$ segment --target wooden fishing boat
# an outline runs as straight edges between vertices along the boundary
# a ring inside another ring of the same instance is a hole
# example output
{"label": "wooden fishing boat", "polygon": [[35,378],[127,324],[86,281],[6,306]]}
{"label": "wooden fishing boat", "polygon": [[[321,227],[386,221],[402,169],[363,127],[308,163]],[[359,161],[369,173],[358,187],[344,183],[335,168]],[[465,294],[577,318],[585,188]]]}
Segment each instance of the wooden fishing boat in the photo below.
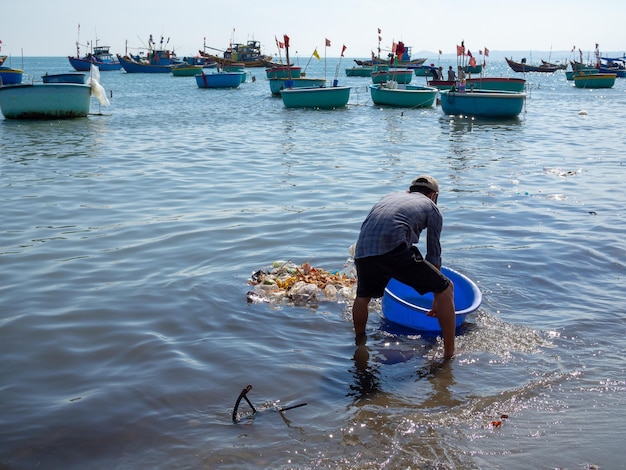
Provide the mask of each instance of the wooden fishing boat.
{"label": "wooden fishing boat", "polygon": [[287,88],[324,87],[327,81],[323,78],[316,78],[298,77],[300,78],[286,79],[282,79],[274,78],[269,80],[271,94],[275,96],[280,96],[283,89]]}
{"label": "wooden fishing boat", "polygon": [[520,62],[516,62],[510,59],[505,57],[506,62],[513,71],[523,73],[529,72],[533,72],[552,73],[559,70],[559,66],[555,65],[547,65],[543,64],[539,65],[533,65],[527,64],[525,58]]}
{"label": "wooden fishing boat", "polygon": [[[440,333],[441,329],[437,317],[431,317],[427,315],[431,308],[434,298],[432,293],[421,295],[411,287],[395,279],[391,279],[386,288],[382,300],[382,314],[384,318],[393,323],[418,331],[430,333]],[[467,316],[478,309],[482,301],[482,293],[476,284],[464,275],[443,265],[440,271],[454,283],[455,325],[457,329],[463,324]]]}
{"label": "wooden fishing boat", "polygon": [[241,79],[242,72],[233,72],[215,71],[211,72],[208,70],[203,69],[201,73],[195,76],[198,87],[203,88],[236,88],[240,86],[242,82],[242,77]]}
{"label": "wooden fishing boat", "polygon": [[281,97],[286,108],[304,108],[331,109],[342,108],[346,106],[349,100],[350,92],[350,87],[346,86],[332,86],[334,87],[288,88],[281,90]]}
{"label": "wooden fishing boat", "polygon": [[409,84],[414,76],[414,72],[412,69],[404,68],[389,67],[389,68],[372,72],[371,76],[373,84],[378,84],[383,83],[390,80],[394,81],[400,84]]}
{"label": "wooden fishing boat", "polygon": [[517,116],[522,112],[526,97],[526,93],[520,92],[485,90],[461,91],[448,90],[446,91],[440,91],[441,99],[441,106],[444,113],[450,115],[468,115],[480,117],[501,118],[508,118]]}
{"label": "wooden fishing boat", "polygon": [[40,83],[38,84],[21,84],[4,86],[0,87],[0,108],[5,119],[53,119],[83,117],[88,115],[90,108],[91,86],[86,84],[68,83]]}
{"label": "wooden fishing boat", "polygon": [[100,71],[116,71],[121,70],[122,66],[121,62],[114,56],[110,52],[110,46],[97,46],[92,49],[94,50],[81,58],[77,45],[77,55],[74,57],[68,55],[68,59],[72,67],[77,71],[89,71],[91,64],[97,65]]}
{"label": "wooden fishing boat", "polygon": [[157,49],[153,49],[145,56],[122,56],[118,54],[118,58],[122,65],[122,66],[127,73],[171,73],[174,66],[180,63],[180,62],[173,53],[168,50]]}
{"label": "wooden fishing boat", "polygon": [[421,107],[432,107],[438,93],[436,88],[428,86],[412,85],[403,85],[392,82],[387,82],[387,84],[371,85],[369,87],[372,100],[376,105],[385,105],[399,107],[408,107],[412,108]]}
{"label": "wooden fishing boat", "polygon": [[617,75],[613,73],[586,73],[583,71],[577,71],[573,77],[574,84],[576,88],[611,88],[614,86]]}
{"label": "wooden fishing boat", "polygon": [[276,65],[266,69],[266,77],[269,79],[279,79],[300,78],[302,69],[301,67],[290,65]]}
{"label": "wooden fishing boat", "polygon": [[[274,64],[271,56],[262,54],[260,41],[250,40],[245,43],[235,43],[230,45],[223,53],[222,57],[212,54],[203,53],[204,56],[212,59],[222,66],[226,66],[235,63],[244,63],[245,67],[267,67]],[[205,46],[205,49],[215,49],[211,48]]]}
{"label": "wooden fishing boat", "polygon": [[375,70],[375,66],[358,66],[357,66],[345,69],[346,76],[353,77],[370,77]]}
{"label": "wooden fishing boat", "polygon": [[15,69],[10,67],[0,66],[0,85],[11,85],[18,84],[22,83],[23,74],[23,70],[19,69]]}

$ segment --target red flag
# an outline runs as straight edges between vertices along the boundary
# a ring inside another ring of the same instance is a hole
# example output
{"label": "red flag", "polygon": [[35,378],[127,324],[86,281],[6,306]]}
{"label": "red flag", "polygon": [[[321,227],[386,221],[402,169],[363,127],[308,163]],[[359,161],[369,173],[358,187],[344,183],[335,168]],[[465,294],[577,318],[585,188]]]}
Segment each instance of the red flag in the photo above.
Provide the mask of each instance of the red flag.
{"label": "red flag", "polygon": [[439,56],[440,55],[442,54],[442,50],[437,51],[439,52]]}
{"label": "red flag", "polygon": [[467,55],[471,58],[473,57],[470,50],[468,48]]}
{"label": "red flag", "polygon": [[344,57],[344,53],[347,48],[345,45],[343,45],[341,55],[341,57]]}
{"label": "red flag", "polygon": [[473,56],[469,56],[471,57],[469,61],[470,68],[471,67],[476,67],[476,60]]}
{"label": "red flag", "polygon": [[488,50],[485,46],[484,53],[484,54],[487,58],[489,55],[489,48]]}
{"label": "red flag", "polygon": [[331,41],[326,38],[325,41],[325,45],[326,47],[330,47],[331,45]]}
{"label": "red flag", "polygon": [[464,55],[465,51],[465,50],[464,46],[458,46],[457,44],[457,56],[461,56]]}
{"label": "red flag", "polygon": [[289,43],[290,39],[287,35],[284,35],[284,43],[285,47],[289,47]]}
{"label": "red flag", "polygon": [[405,47],[404,43],[400,41],[397,46],[396,51],[397,55],[401,56],[403,55],[405,51]]}
{"label": "red flag", "polygon": [[285,47],[285,43],[283,42],[279,42],[278,45],[279,43],[279,48],[281,49]]}
{"label": "red flag", "polygon": [[392,44],[391,52],[393,53],[396,53],[397,45],[394,41]]}
{"label": "red flag", "polygon": [[380,36],[378,36],[378,41],[381,42],[382,41],[382,37]]}
{"label": "red flag", "polygon": [[378,28],[378,34],[382,34],[380,33],[382,32],[380,28]]}

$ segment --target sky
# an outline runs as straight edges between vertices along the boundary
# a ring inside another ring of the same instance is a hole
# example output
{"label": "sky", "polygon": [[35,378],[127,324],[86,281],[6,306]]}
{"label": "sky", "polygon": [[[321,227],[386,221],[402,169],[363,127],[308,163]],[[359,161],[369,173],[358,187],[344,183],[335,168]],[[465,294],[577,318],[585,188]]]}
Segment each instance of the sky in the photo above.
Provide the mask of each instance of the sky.
{"label": "sky", "polygon": [[[527,0],[520,2],[507,2],[503,0],[392,0],[319,0],[312,2],[297,0],[238,0],[233,3],[214,0],[181,0],[177,2],[161,0],[111,0],[99,2],[80,0],[23,0],[12,2],[4,0],[2,25],[0,29],[0,54],[15,57],[75,55],[77,39],[81,45],[81,56],[88,51],[86,44],[110,45],[112,53],[136,52],[147,45],[150,34],[158,44],[162,35],[179,57],[194,55],[205,45],[220,51],[208,50],[219,54],[230,42],[241,43],[254,39],[261,42],[263,53],[274,56],[279,52],[274,38],[290,37],[291,56],[310,57],[316,47],[320,56],[339,57],[345,44],[345,58],[369,58],[372,51],[377,53],[379,29],[384,56],[393,42],[402,41],[412,48],[414,58],[422,51],[455,55],[457,45],[464,41],[466,48],[473,52],[486,49],[490,51],[550,52],[554,60],[558,52],[569,54],[574,47],[588,54],[598,43],[603,53],[626,53],[626,38],[620,25],[626,17],[626,2],[622,0]],[[331,47],[325,47],[325,39],[330,39]]]}

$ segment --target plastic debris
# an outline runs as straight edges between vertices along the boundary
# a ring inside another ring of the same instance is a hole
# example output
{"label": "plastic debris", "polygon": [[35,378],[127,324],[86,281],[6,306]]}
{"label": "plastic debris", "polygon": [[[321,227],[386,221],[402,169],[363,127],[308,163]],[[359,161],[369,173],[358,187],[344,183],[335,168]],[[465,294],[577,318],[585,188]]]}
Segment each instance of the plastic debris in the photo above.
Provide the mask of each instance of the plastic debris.
{"label": "plastic debris", "polygon": [[271,266],[257,270],[251,276],[247,284],[254,285],[254,290],[247,293],[247,299],[249,303],[291,301],[297,304],[305,304],[316,303],[323,300],[337,301],[354,299],[356,287],[356,276],[353,266],[346,266],[343,270],[331,272],[320,268],[313,267],[308,263],[298,265],[290,261],[276,261]]}

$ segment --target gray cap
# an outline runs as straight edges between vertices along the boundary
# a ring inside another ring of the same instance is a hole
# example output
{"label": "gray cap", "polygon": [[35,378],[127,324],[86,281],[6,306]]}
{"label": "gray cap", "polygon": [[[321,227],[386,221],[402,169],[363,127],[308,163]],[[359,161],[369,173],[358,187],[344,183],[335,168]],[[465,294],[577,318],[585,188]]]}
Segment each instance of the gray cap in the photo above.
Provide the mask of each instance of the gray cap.
{"label": "gray cap", "polygon": [[429,189],[434,192],[439,192],[439,186],[437,181],[434,177],[427,175],[419,175],[412,181],[410,186],[409,191],[413,192],[418,190],[418,188],[424,187]]}

